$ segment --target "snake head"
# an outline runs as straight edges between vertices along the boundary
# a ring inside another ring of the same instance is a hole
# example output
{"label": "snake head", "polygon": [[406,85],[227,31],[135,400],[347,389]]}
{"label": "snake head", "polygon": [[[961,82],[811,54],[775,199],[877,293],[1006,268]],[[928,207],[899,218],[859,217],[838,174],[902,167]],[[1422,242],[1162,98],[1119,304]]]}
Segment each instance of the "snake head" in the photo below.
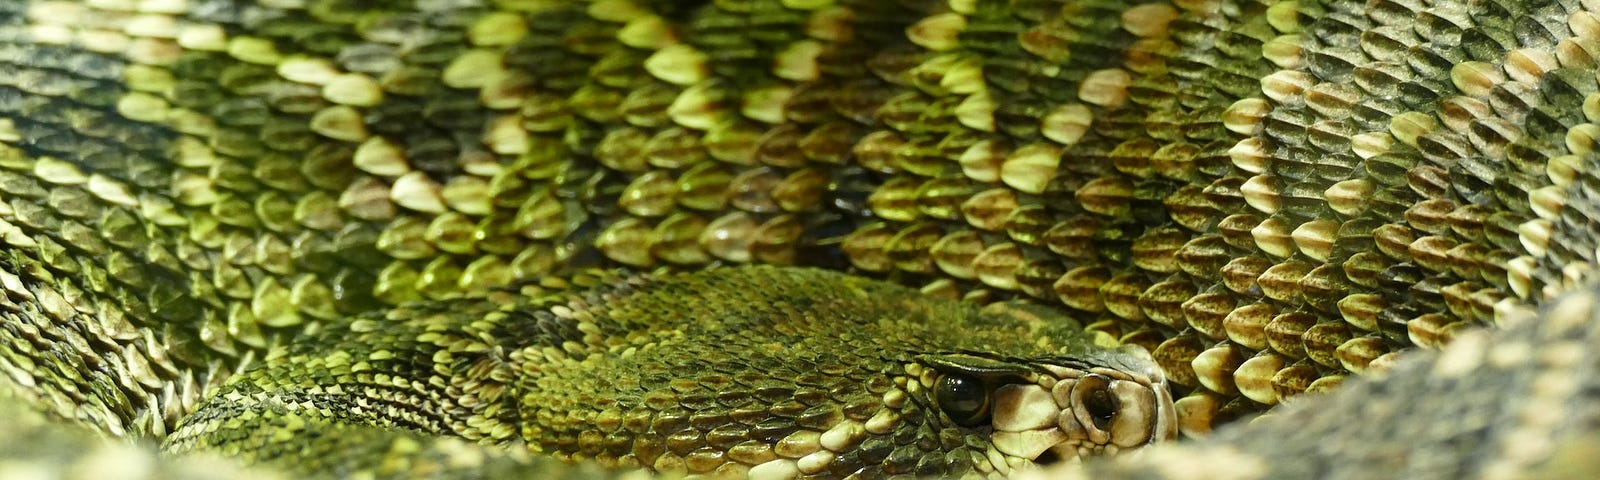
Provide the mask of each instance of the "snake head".
{"label": "snake head", "polygon": [[1071,356],[1051,356],[1028,359],[1005,359],[973,353],[923,355],[916,360],[931,368],[922,376],[943,421],[988,437],[988,447],[974,467],[980,471],[1007,473],[1013,470],[1100,455],[1114,455],[1160,441],[1176,438],[1178,420],[1165,377],[1142,348],[1131,346]]}

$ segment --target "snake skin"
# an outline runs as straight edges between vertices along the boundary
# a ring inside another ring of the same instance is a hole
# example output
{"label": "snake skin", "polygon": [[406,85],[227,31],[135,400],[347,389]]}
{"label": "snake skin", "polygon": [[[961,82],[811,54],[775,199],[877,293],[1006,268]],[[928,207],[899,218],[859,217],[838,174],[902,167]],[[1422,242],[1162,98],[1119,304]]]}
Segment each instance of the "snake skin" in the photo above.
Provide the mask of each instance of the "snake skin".
{"label": "snake skin", "polygon": [[[1239,476],[1402,476],[1372,457],[1418,462],[1417,476],[1531,474],[1530,464],[1583,470],[1587,443],[1557,441],[1592,429],[1593,361],[1580,348],[1569,358],[1558,353],[1556,337],[1586,338],[1600,205],[1591,198],[1600,115],[1600,5],[1584,1],[924,1],[640,1],[38,0],[0,3],[0,366],[26,406],[115,437],[162,438],[229,380],[329,325],[399,305],[481,298],[505,288],[607,267],[663,272],[752,263],[824,267],[913,286],[932,296],[986,303],[1019,298],[1051,307],[1097,334],[1148,349],[1173,385],[1184,433],[1193,436],[1286,402],[1265,419],[1167,458],[1146,473],[1182,476],[1181,458],[1265,465],[1223,469]],[[1487,339],[1396,367],[1402,350],[1439,348],[1479,326],[1507,328]],[[1433,431],[1453,410],[1487,417],[1460,432]],[[1485,442],[1477,455],[1450,438],[1541,438],[1539,442]],[[1328,458],[1306,471],[1280,470],[1284,458]],[[1526,410],[1577,416],[1567,431]],[[1478,354],[1500,369],[1457,366]],[[1394,368],[1382,381],[1346,380]],[[1514,455],[1490,447],[1532,444]],[[1433,455],[1400,455],[1413,445]]]}

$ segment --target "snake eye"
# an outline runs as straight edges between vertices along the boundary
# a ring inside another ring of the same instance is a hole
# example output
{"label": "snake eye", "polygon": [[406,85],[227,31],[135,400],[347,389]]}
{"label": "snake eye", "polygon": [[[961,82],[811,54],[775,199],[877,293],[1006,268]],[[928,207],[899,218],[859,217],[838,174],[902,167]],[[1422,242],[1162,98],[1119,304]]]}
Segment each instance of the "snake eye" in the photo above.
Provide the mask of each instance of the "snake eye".
{"label": "snake eye", "polygon": [[1107,429],[1115,418],[1118,411],[1116,400],[1108,389],[1104,388],[1092,390],[1083,396],[1082,404],[1093,421],[1096,428]]}
{"label": "snake eye", "polygon": [[939,378],[935,386],[935,400],[940,409],[959,426],[972,427],[982,424],[989,419],[990,397],[987,386],[980,380],[963,375],[947,374]]}

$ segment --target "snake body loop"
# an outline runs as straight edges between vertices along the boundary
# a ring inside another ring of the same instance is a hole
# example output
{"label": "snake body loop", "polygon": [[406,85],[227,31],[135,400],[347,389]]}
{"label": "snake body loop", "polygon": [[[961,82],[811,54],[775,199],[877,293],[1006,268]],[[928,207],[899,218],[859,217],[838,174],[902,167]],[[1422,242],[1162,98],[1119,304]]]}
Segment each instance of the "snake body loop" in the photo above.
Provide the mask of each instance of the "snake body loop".
{"label": "snake body loop", "polygon": [[[1533,476],[1598,470],[1583,433],[1594,431],[1591,276],[1596,260],[1595,144],[1600,135],[1600,7],[1590,0],[1171,0],[768,0],[699,2],[496,0],[27,0],[0,3],[0,374],[25,426],[51,419],[107,435],[286,459],[280,464],[324,475],[563,471],[550,457],[695,474],[773,478],[965,471],[982,476],[1132,447],[1179,432],[1193,438],[1264,411],[1269,417],[1206,442],[1058,468],[1130,476],[1222,472],[1245,478]],[[958,334],[940,322],[1014,322]],[[61,446],[43,455],[71,459],[88,450]]]}

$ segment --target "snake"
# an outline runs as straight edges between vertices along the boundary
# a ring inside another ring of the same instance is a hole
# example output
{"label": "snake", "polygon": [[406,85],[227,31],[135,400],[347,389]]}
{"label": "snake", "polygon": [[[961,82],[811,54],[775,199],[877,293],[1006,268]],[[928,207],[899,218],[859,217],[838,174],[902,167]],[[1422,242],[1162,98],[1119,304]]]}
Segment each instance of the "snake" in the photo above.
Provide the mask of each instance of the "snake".
{"label": "snake", "polygon": [[1541,478],[1597,472],[1594,286],[1598,209],[1591,166],[1600,129],[1600,8],[1588,1],[1408,0],[773,0],[681,2],[634,0],[25,0],[0,4],[0,363],[6,421],[41,440],[0,450],[36,473],[111,464],[193,473],[206,455],[264,463],[261,471],[327,476],[598,475],[619,467],[693,476],[774,478],[918,475],[1051,475],[1072,478]]}

